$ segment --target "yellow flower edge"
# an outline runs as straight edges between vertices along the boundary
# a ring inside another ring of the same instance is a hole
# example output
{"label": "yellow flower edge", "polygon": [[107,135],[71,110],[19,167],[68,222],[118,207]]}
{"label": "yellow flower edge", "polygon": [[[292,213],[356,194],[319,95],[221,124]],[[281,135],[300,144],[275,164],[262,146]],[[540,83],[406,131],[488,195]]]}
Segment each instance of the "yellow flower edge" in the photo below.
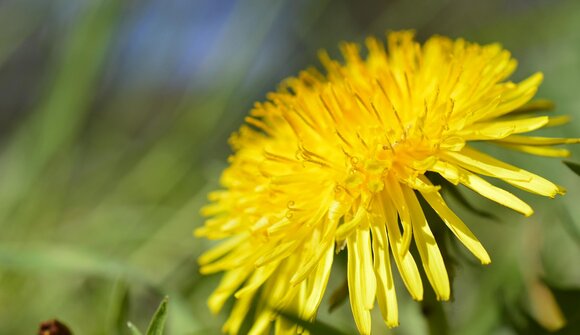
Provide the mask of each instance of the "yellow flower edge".
{"label": "yellow flower edge", "polygon": [[481,176],[497,179],[529,192],[549,197],[564,193],[563,188],[535,174],[496,159],[470,146],[470,142],[488,142],[535,155],[561,157],[569,155],[568,151],[554,145],[578,143],[580,139],[536,137],[521,134],[566,122],[561,117],[535,116],[528,113],[546,103],[530,102],[542,80],[542,73],[537,73],[518,83],[506,81],[518,64],[499,44],[481,45],[439,36],[431,37],[422,45],[415,41],[412,30],[388,33],[386,47],[376,37],[366,39],[367,57],[362,59],[358,45],[346,42],[340,46],[346,63],[333,60],[324,52],[319,55],[327,74],[310,69],[284,81],[278,91],[268,95],[268,102],[256,103],[242,128],[229,139],[234,152],[221,179],[222,189],[208,195],[211,203],[201,210],[208,219],[195,235],[223,241],[199,258],[202,274],[225,272],[218,287],[209,298],[209,308],[216,314],[233,294],[235,303],[222,331],[236,335],[253,303],[257,307],[250,334],[265,334],[274,326],[276,334],[295,334],[303,330],[276,313],[282,310],[306,320],[314,320],[326,288],[335,254],[346,248],[348,259],[347,273],[350,303],[355,323],[361,334],[371,334],[371,312],[377,300],[384,321],[388,327],[398,326],[398,309],[392,269],[395,265],[410,295],[418,301],[423,298],[423,285],[415,259],[408,249],[414,240],[424,272],[438,299],[447,300],[450,295],[450,285],[443,258],[419,202],[421,196],[466,248],[484,264],[490,263],[490,257],[480,242],[458,216],[449,208],[435,185],[426,176],[426,172],[435,172],[455,185],[462,184],[485,197],[527,216],[533,213],[532,208],[513,194],[489,182]]}

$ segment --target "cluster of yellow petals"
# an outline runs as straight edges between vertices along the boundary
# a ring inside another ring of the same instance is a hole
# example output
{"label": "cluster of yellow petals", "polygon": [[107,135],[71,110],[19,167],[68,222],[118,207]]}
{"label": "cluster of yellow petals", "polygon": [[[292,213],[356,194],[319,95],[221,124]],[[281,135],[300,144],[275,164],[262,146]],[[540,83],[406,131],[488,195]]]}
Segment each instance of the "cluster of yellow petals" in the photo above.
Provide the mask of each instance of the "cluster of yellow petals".
{"label": "cluster of yellow petals", "polygon": [[295,334],[302,329],[278,315],[277,311],[284,310],[306,320],[314,319],[324,294],[335,254],[346,248],[348,256],[348,280],[350,303],[358,330],[363,334],[371,333],[371,311],[377,301],[386,326],[398,325],[397,300],[392,272],[393,260],[410,295],[418,301],[423,298],[423,286],[416,259],[408,249],[413,239],[427,279],[441,301],[450,298],[450,285],[443,258],[418,200],[421,196],[460,241],[485,265],[491,258],[474,235],[446,204],[438,189],[424,174],[429,171],[437,173],[455,185],[462,184],[489,199],[527,215],[533,214],[531,207],[511,193],[490,183],[479,175],[496,178],[529,192],[550,197],[563,193],[562,188],[539,176],[493,158],[470,146],[470,141],[485,141],[537,155],[564,156],[569,152],[553,145],[579,142],[575,139],[533,137],[520,135],[543,127],[564,123],[566,119],[531,115],[527,112],[546,103],[529,103],[543,79],[540,72],[517,84],[506,80],[516,68],[516,61],[497,44],[483,46],[439,36],[430,38],[422,45],[414,41],[413,32],[404,31],[387,34],[387,48],[376,38],[367,38],[368,56],[364,60],[356,44],[345,43],[341,47],[346,62],[342,64],[321,53],[321,59],[327,74],[310,69],[286,80],[277,92],[269,94],[267,102],[257,104],[239,131],[230,139],[234,152],[221,180],[224,189],[210,194],[211,203],[201,211],[208,219],[196,235],[223,241],[200,258],[202,273],[226,272],[209,301],[210,309],[216,313],[233,294],[236,300],[223,331],[236,335],[253,303],[257,308],[250,334],[266,334],[274,325],[276,334]]}

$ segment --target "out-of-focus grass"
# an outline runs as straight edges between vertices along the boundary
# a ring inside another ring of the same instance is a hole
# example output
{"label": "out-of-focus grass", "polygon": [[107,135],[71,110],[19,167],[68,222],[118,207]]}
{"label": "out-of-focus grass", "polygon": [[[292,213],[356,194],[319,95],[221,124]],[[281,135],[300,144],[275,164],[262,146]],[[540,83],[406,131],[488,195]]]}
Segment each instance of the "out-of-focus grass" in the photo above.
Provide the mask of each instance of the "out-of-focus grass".
{"label": "out-of-focus grass", "polygon": [[[547,77],[538,96],[556,101],[557,113],[580,116],[580,6],[574,1],[488,1],[438,1],[427,5],[420,1],[357,2],[353,1],[273,1],[259,0],[212,2],[198,0],[190,14],[197,20],[208,14],[224,20],[197,33],[211,35],[202,46],[194,45],[196,66],[189,79],[174,85],[171,72],[142,82],[138,74],[125,71],[121,64],[139,63],[140,57],[125,58],[123,32],[147,4],[112,0],[44,3],[43,1],[10,1],[0,5],[0,24],[5,27],[0,36],[0,60],[2,67],[23,66],[21,73],[30,73],[18,59],[20,52],[46,37],[50,45],[45,51],[46,65],[33,64],[38,84],[19,93],[30,108],[7,120],[0,155],[0,334],[32,334],[40,321],[56,317],[68,324],[77,334],[129,334],[128,319],[143,329],[162,296],[170,296],[168,328],[170,334],[217,334],[225,315],[211,316],[204,303],[219,276],[200,277],[195,261],[208,242],[193,239],[190,232],[203,221],[197,213],[205,201],[205,193],[214,188],[227,156],[226,137],[241,121],[244,113],[281,79],[309,65],[316,65],[315,50],[326,46],[335,55],[337,42],[345,38],[361,41],[366,34],[381,34],[387,29],[416,28],[420,37],[440,33],[486,42],[500,41],[521,61],[517,79],[540,69]],[[479,217],[451,201],[488,248],[494,262],[488,268],[461,263],[454,284],[455,302],[444,304],[452,334],[482,334],[505,331],[501,306],[520,304],[531,311],[534,299],[525,292],[538,275],[561,285],[580,287],[579,246],[568,231],[580,228],[576,217],[580,194],[578,178],[556,160],[530,158],[497,149],[498,154],[569,187],[567,197],[549,200],[523,195],[536,207],[537,215],[527,220],[461,190],[474,205],[502,217],[502,223]],[[420,334],[428,329],[419,306],[400,289],[401,327],[392,332]],[[347,303],[330,314],[325,309],[327,297],[319,314],[322,320],[347,331],[354,328]],[[344,269],[335,268],[328,292],[342,285]],[[58,34],[46,36],[46,20],[64,16],[66,25],[48,24]],[[580,135],[579,121],[565,127],[560,136]],[[150,38],[160,43],[173,38],[175,44],[190,41],[172,36],[151,34]],[[180,6],[183,1],[151,1],[147,3]],[[181,28],[168,17],[164,29]],[[0,83],[16,82],[19,77],[0,78]],[[375,329],[385,329],[377,314]]]}

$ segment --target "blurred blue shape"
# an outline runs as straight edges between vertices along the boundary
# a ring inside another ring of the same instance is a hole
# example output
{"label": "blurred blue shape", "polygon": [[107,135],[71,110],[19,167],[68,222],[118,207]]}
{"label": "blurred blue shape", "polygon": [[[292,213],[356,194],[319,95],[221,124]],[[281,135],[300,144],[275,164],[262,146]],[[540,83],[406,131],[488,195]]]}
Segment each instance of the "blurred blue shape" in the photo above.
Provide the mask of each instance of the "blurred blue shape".
{"label": "blurred blue shape", "polygon": [[207,0],[197,0],[192,2],[185,0],[175,0],[159,1],[151,0],[145,3],[128,7],[127,16],[119,32],[117,49],[120,55],[118,63],[120,79],[130,80],[124,84],[129,86],[134,85],[140,86],[148,83],[157,82],[161,79],[171,85],[182,86],[195,77],[212,44],[227,21],[236,1],[232,0],[215,1]]}

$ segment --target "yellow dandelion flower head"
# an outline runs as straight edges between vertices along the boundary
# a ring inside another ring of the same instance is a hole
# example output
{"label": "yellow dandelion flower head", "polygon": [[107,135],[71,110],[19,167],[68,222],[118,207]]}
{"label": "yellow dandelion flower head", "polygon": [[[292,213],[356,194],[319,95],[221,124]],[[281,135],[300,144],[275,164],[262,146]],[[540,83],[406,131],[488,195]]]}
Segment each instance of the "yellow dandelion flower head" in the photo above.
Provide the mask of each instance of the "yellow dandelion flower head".
{"label": "yellow dandelion flower head", "polygon": [[506,81],[516,67],[516,61],[497,44],[481,45],[439,36],[432,37],[422,45],[416,42],[411,31],[388,33],[387,48],[376,38],[366,39],[368,55],[362,59],[357,44],[343,43],[344,64],[331,59],[324,51],[320,56],[327,74],[310,69],[284,81],[277,93],[269,93],[267,102],[257,103],[241,128],[230,140],[234,152],[221,180],[223,189],[210,194],[211,203],[201,211],[208,219],[196,235],[224,241],[200,257],[201,273],[226,272],[209,301],[210,310],[218,312],[230,296],[235,296],[234,307],[222,330],[236,335],[252,304],[256,302],[257,312],[250,334],[267,333],[275,320],[276,333],[296,334],[297,328],[276,313],[281,310],[289,311],[306,320],[314,319],[326,288],[335,253],[347,248],[349,298],[356,326],[362,335],[371,333],[371,313],[376,299],[386,325],[392,327],[398,324],[397,300],[392,273],[393,260],[410,295],[417,300],[422,300],[423,287],[416,260],[408,249],[413,240],[427,278],[440,301],[450,298],[450,284],[442,256],[419,202],[419,196],[436,212],[454,235],[484,264],[491,262],[488,254],[470,230],[446,204],[435,184],[426,177],[426,172],[435,172],[455,185],[462,184],[483,196],[526,215],[532,215],[531,207],[511,193],[486,181],[480,175],[496,178],[529,192],[551,197],[563,192],[562,188],[539,176],[496,159],[470,146],[471,141],[489,142],[536,155],[565,156],[569,152],[552,145],[579,142],[575,139],[534,137],[519,135],[544,127],[561,123],[566,120],[544,116],[530,116],[529,112],[545,102],[529,103],[542,80],[542,73],[537,73],[518,83]]}

